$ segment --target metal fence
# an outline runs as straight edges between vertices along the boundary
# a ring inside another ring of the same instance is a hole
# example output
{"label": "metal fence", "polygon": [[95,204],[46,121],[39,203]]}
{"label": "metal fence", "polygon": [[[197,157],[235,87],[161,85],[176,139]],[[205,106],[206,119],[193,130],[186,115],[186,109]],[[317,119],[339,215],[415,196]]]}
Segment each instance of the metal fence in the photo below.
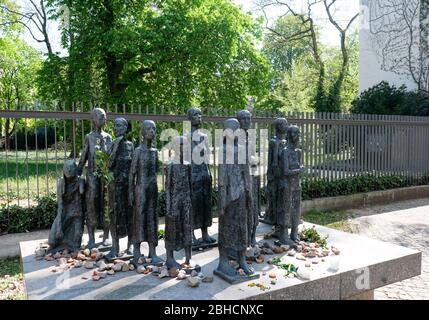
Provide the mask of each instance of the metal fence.
{"label": "metal fence", "polygon": [[[370,174],[375,176],[390,175],[401,176],[417,180],[429,172],[429,119],[422,117],[317,113],[289,113],[284,115],[290,123],[298,125],[301,130],[301,145],[303,152],[303,163],[307,169],[304,178],[310,181],[318,179],[335,180],[353,176]],[[56,179],[61,176],[63,160],[72,156],[78,159],[84,140],[84,136],[91,131],[90,110],[92,106],[80,104],[74,104],[71,112],[58,105],[48,111],[40,111],[40,106],[30,109],[0,110],[0,204],[30,205],[38,197],[55,193],[56,189]],[[130,121],[131,127],[131,136],[137,145],[139,141],[139,122],[150,119],[157,123],[157,132],[172,127],[180,132],[186,119],[185,115],[174,115],[170,108],[149,109],[139,106],[105,106],[107,115],[109,122],[105,130],[112,132],[112,119],[120,116]],[[218,112],[214,109],[206,108],[203,112],[204,129],[211,131],[212,147],[215,137],[214,130],[222,128],[222,123],[228,118],[235,116],[234,112]],[[267,129],[269,138],[274,135],[273,121],[277,115],[266,112],[253,114],[253,125],[255,129]],[[262,147],[268,145],[268,139],[260,135],[257,146],[261,160],[267,159],[266,150]],[[213,183],[217,186],[217,175],[216,150],[214,146],[211,151]],[[262,161],[259,170],[262,185],[266,185],[266,161]],[[159,176],[160,187],[164,187],[164,177],[162,169]],[[160,157],[163,161],[169,155],[161,152]],[[157,147],[161,148],[162,144],[158,141]]]}

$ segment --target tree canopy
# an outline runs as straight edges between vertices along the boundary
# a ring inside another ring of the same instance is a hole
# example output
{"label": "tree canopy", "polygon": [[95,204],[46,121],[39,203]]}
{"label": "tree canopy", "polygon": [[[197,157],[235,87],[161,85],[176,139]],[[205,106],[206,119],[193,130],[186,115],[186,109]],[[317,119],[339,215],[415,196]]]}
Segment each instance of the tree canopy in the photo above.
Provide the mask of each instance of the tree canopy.
{"label": "tree canopy", "polygon": [[67,57],[50,55],[44,64],[39,80],[42,96],[50,101],[60,96],[68,96],[70,101],[83,101],[121,103],[137,103],[152,106],[188,106],[192,104],[215,105],[223,109],[244,105],[248,96],[261,97],[267,92],[269,64],[263,54],[256,48],[255,43],[262,35],[262,27],[228,0],[172,0],[142,1],[132,0],[120,1],[114,0],[86,1],[50,0],[49,5],[54,17],[63,21],[62,34],[62,43],[69,53]]}

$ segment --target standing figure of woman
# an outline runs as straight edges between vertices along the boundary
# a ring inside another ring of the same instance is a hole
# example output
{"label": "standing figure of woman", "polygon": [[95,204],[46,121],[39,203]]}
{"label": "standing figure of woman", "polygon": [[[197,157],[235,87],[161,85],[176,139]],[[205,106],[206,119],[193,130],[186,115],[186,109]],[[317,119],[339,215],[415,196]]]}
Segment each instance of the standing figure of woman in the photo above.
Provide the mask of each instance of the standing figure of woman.
{"label": "standing figure of woman", "polygon": [[156,255],[156,248],[158,244],[158,224],[157,207],[158,189],[157,184],[158,162],[158,150],[152,146],[156,133],[156,126],[154,122],[150,120],[143,121],[141,130],[142,142],[140,146],[134,151],[131,165],[129,181],[129,204],[133,206],[132,230],[131,235],[134,248],[133,253],[134,257],[132,261],[136,264],[141,255],[140,247],[142,242],[147,242],[149,247],[149,252],[148,256],[152,259],[152,264],[157,264],[163,261]]}

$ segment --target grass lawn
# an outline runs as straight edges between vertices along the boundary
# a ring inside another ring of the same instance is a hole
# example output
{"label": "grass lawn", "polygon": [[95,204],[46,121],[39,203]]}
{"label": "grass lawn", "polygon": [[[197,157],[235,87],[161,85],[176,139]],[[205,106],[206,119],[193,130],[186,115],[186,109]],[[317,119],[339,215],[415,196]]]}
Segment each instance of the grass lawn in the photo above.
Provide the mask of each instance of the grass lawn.
{"label": "grass lawn", "polygon": [[26,298],[23,280],[23,276],[20,262],[18,257],[17,257],[0,261],[0,300],[25,300]]}
{"label": "grass lawn", "polygon": [[345,211],[321,211],[314,209],[303,215],[302,219],[307,222],[316,224],[343,231],[352,233],[353,231],[349,222],[349,219],[355,217],[352,213]]}
{"label": "grass lawn", "polygon": [[6,154],[4,151],[0,152],[0,203],[5,203],[7,199],[16,203],[18,199],[25,203],[29,197],[30,201],[40,196],[45,196],[56,192],[56,181],[62,170],[64,154],[60,152],[48,151],[40,150],[39,152],[31,151],[27,153],[22,151],[11,151]]}

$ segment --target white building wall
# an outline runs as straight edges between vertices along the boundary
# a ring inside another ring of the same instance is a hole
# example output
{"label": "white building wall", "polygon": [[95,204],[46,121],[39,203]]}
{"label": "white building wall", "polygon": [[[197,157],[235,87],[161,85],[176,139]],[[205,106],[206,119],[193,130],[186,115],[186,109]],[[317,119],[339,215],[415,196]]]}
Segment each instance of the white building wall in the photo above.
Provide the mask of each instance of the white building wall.
{"label": "white building wall", "polygon": [[[418,31],[420,27],[420,0],[360,0],[360,57],[359,61],[360,69],[360,84],[359,91],[361,92],[383,81],[387,81],[391,84],[398,86],[404,85],[410,90],[417,89],[417,85],[407,67],[408,51],[408,45],[411,44],[412,57],[418,56],[420,46],[419,45]],[[411,26],[402,20],[398,19],[399,15],[398,13],[387,14],[387,6],[393,4],[398,4],[398,10],[404,10],[400,6],[406,5],[408,9],[418,10],[417,17],[410,13]],[[408,32],[412,28],[414,33],[412,38]]]}

